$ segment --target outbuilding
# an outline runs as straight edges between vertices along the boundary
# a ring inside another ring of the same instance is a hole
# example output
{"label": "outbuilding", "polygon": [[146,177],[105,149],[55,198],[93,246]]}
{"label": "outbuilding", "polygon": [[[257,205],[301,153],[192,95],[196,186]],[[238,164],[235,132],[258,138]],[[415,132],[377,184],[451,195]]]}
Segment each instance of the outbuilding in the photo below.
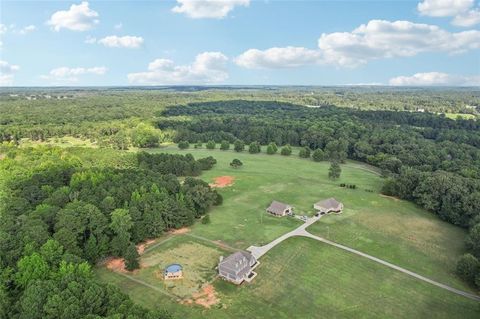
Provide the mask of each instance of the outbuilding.
{"label": "outbuilding", "polygon": [[280,202],[274,200],[266,210],[269,213],[275,216],[280,216],[278,217],[284,216],[293,212],[293,207],[287,204]]}
{"label": "outbuilding", "polygon": [[324,214],[332,212],[337,213],[341,213],[343,209],[343,204],[335,199],[336,198],[328,198],[328,199],[320,201],[314,204],[314,209],[318,211],[320,214]]}
{"label": "outbuilding", "polygon": [[171,264],[165,268],[164,275],[164,280],[169,280],[182,279],[183,277],[183,267],[179,264]]}

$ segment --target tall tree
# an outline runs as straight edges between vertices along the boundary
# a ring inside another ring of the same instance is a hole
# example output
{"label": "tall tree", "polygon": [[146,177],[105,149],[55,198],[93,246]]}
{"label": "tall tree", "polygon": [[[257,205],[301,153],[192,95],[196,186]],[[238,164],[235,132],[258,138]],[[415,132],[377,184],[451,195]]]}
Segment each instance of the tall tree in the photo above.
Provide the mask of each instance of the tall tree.
{"label": "tall tree", "polygon": [[333,180],[340,178],[341,172],[341,168],[338,162],[332,162],[329,169],[328,177]]}

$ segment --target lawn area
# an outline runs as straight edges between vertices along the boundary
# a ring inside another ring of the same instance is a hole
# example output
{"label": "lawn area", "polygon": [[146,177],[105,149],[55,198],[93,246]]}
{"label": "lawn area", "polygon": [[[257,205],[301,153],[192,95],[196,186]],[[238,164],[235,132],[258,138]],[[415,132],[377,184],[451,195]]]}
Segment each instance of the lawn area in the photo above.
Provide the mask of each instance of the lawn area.
{"label": "lawn area", "polygon": [[[342,165],[341,179],[334,181],[327,179],[329,163],[276,155],[238,153],[231,151],[196,149],[180,150],[174,145],[149,152],[191,153],[197,158],[212,156],[219,162],[214,168],[203,173],[201,178],[209,182],[220,176],[234,176],[234,185],[219,189],[224,198],[224,203],[210,211],[211,223],[207,225],[197,223],[186,233],[158,239],[162,244],[142,255],[142,263],[151,266],[130,275],[156,288],[146,286],[104,268],[97,268],[96,273],[102,280],[116,284],[136,301],[149,307],[161,307],[169,309],[179,318],[240,318],[251,317],[274,318],[316,318],[320,312],[324,317],[373,318],[478,318],[479,304],[360,257],[306,238],[294,238],[280,244],[262,258],[260,266],[255,270],[258,274],[251,284],[238,287],[214,278],[218,256],[231,253],[224,245],[244,250],[251,245],[263,245],[298,226],[300,221],[291,217],[279,218],[268,216],[264,210],[273,199],[292,204],[297,214],[313,215],[313,202],[333,196],[345,204],[345,212],[341,215],[324,217],[309,228],[310,232],[391,262],[438,281],[468,291],[472,291],[453,274],[456,258],[464,252],[464,230],[443,222],[433,215],[408,202],[382,196],[378,193],[383,182],[375,169],[361,163],[350,161]],[[209,309],[196,305],[182,305],[194,291],[213,281],[219,302]],[[167,263],[180,262],[190,271],[183,283],[166,285],[158,277],[158,273]],[[234,157],[243,161],[243,167],[235,169],[228,165]],[[356,184],[355,190],[338,187],[339,183]]]}
{"label": "lawn area", "polygon": [[164,295],[134,282],[115,273],[103,269],[97,270],[97,275],[104,280],[116,284],[137,302],[148,307],[160,307],[168,309],[178,318],[337,318],[478,318],[478,303],[433,286],[365,259],[307,238],[291,238],[279,245],[262,258],[261,263],[257,268],[258,275],[251,284],[245,284],[238,287],[218,279],[213,283],[220,303],[209,309],[194,305],[183,305]]}

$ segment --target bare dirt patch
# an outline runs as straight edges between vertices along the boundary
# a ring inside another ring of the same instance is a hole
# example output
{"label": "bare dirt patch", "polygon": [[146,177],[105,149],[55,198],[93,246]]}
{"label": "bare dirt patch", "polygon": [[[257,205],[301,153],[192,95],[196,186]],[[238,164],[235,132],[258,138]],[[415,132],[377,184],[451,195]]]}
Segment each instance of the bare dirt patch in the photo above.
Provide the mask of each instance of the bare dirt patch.
{"label": "bare dirt patch", "polygon": [[104,263],[107,269],[108,269],[115,272],[129,273],[130,272],[125,269],[125,263],[123,258],[117,258],[111,257],[106,260],[105,261]]}
{"label": "bare dirt patch", "polygon": [[172,234],[177,235],[188,233],[190,230],[190,228],[186,227],[182,227],[184,228],[170,230],[169,232]]}
{"label": "bare dirt patch", "polygon": [[[123,258],[108,257],[103,263],[107,269],[108,269],[115,272],[130,273],[132,274],[136,272],[136,270],[132,271],[127,271],[125,268],[125,262]],[[155,242],[155,240],[154,239],[150,239],[137,245],[136,247],[139,254],[142,255],[146,248],[148,246]],[[140,263],[140,269],[145,268],[145,264],[141,262]]]}
{"label": "bare dirt patch", "polygon": [[211,187],[216,188],[222,188],[230,186],[234,184],[235,177],[231,176],[219,176],[214,179],[214,183],[209,184]]}
{"label": "bare dirt patch", "polygon": [[199,291],[192,294],[192,298],[190,299],[183,300],[182,303],[190,305],[194,303],[198,305],[200,305],[206,308],[210,308],[211,306],[215,305],[220,301],[213,286],[211,284],[207,284],[202,287]]}
{"label": "bare dirt patch", "polygon": [[148,246],[154,243],[156,241],[153,239],[149,239],[144,242],[137,245],[137,251],[140,255],[144,253],[144,252],[147,247]]}

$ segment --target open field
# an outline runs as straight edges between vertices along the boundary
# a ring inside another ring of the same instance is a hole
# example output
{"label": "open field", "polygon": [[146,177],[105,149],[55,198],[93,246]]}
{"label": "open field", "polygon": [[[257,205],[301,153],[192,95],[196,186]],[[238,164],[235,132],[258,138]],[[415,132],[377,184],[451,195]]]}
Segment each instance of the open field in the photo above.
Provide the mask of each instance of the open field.
{"label": "open field", "polygon": [[478,314],[478,303],[443,290],[372,262],[306,238],[292,238],[277,246],[262,259],[262,263],[256,269],[258,275],[252,283],[238,287],[218,279],[213,283],[218,301],[210,310],[197,305],[183,305],[164,295],[122,276],[104,269],[98,269],[97,274],[101,279],[115,284],[130,295],[136,302],[148,307],[163,307],[169,309],[179,318],[243,318],[247,317],[270,318],[426,318],[433,316],[437,318],[475,318]]}
{"label": "open field", "polygon": [[[312,204],[321,199],[333,196],[344,203],[346,208],[343,215],[325,217],[308,229],[312,233],[346,245],[465,291],[473,291],[452,274],[455,260],[464,250],[463,243],[464,231],[441,221],[433,215],[407,202],[378,195],[382,180],[371,167],[352,161],[342,165],[342,178],[334,182],[327,178],[329,163],[300,159],[296,156],[237,153],[230,151],[195,149],[179,151],[174,145],[151,152],[191,153],[196,157],[214,156],[218,162],[212,170],[204,172],[201,178],[209,182],[220,176],[234,176],[234,185],[219,190],[224,197],[224,204],[210,211],[211,223],[207,225],[196,223],[188,233],[177,235],[143,255],[141,262],[153,265],[131,275],[174,296],[168,296],[119,274],[101,268],[97,269],[97,275],[105,281],[116,284],[136,301],[150,307],[164,307],[171,310],[180,318],[234,318],[253,317],[276,318],[313,318],[320,312],[327,317],[354,317],[425,318],[433,315],[437,318],[476,318],[479,304],[369,261],[309,239],[295,238],[285,241],[263,257],[257,271],[258,275],[251,284],[237,287],[217,279],[212,282],[219,302],[209,309],[196,305],[184,305],[174,301],[187,300],[194,290],[213,280],[215,272],[213,268],[220,255],[229,253],[225,246],[243,249],[251,245],[263,245],[298,226],[301,221],[291,218],[278,218],[267,216],[263,211],[273,198],[294,205],[297,214],[313,214]],[[189,285],[168,288],[156,277],[155,272],[169,262],[182,262],[192,269]],[[234,158],[239,158],[244,164],[242,168],[234,169],[227,164]],[[339,188],[338,183],[356,184],[357,190]],[[202,259],[201,263],[194,262],[197,257]]]}

